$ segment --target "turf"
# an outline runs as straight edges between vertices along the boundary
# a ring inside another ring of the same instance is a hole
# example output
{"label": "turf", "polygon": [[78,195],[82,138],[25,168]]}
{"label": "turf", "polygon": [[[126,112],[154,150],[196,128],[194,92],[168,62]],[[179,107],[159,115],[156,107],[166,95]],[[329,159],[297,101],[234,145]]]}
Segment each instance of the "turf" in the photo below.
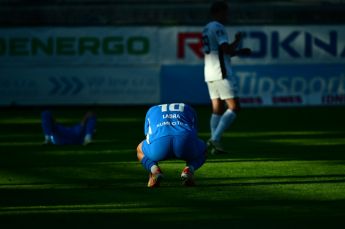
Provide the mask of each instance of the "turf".
{"label": "turf", "polygon": [[[330,107],[243,109],[237,120],[224,137],[224,145],[232,153],[225,155],[210,155],[204,166],[196,172],[197,186],[189,189],[180,185],[179,176],[184,165],[183,161],[173,160],[160,163],[165,175],[160,189],[147,189],[147,174],[136,160],[135,146],[143,139],[143,121],[147,107],[93,107],[98,116],[97,133],[94,144],[86,147],[80,146],[41,146],[40,108],[1,108],[0,116],[0,228],[26,227],[39,228],[104,228],[117,227],[200,228],[222,227],[231,228],[329,228],[342,227],[345,214],[345,107]],[[77,122],[87,108],[58,107],[53,111],[59,121],[67,124]],[[199,117],[200,137],[205,140],[209,137],[208,125],[210,112],[208,107],[196,107]]]}

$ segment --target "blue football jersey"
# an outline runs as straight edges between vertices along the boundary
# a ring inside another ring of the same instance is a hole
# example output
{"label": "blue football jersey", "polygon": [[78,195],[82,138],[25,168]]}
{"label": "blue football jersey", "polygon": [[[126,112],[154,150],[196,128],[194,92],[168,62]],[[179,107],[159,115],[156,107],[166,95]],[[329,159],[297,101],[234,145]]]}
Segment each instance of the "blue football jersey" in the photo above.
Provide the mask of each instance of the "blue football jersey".
{"label": "blue football jersey", "polygon": [[145,124],[145,129],[144,127],[147,143],[153,142],[153,141],[158,138],[171,135],[192,134],[197,134],[197,125],[196,127],[197,119],[196,114],[193,108],[186,104],[182,103],[173,103],[169,104],[163,104],[154,106],[149,109],[146,115]]}

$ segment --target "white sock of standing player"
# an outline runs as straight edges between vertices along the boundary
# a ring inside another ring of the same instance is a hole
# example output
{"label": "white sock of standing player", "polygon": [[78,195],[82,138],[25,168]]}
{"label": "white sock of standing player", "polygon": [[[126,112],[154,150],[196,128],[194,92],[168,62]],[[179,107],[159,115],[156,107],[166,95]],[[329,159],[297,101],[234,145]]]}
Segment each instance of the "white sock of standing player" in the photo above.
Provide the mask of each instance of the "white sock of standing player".
{"label": "white sock of standing player", "polygon": [[229,109],[227,109],[221,117],[218,124],[216,129],[215,130],[213,135],[212,136],[211,140],[215,141],[220,142],[221,137],[227,128],[228,129],[231,124],[232,124],[236,117],[236,113]]}
{"label": "white sock of standing player", "polygon": [[217,114],[212,114],[211,117],[210,121],[211,135],[211,139],[213,138],[215,131],[217,128],[220,120],[222,116]]}

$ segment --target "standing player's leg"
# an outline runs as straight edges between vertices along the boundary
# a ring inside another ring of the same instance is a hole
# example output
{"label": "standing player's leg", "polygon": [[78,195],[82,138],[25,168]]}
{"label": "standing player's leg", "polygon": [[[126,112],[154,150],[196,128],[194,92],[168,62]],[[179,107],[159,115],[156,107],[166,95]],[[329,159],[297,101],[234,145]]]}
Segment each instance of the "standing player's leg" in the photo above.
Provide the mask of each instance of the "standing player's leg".
{"label": "standing player's leg", "polygon": [[215,112],[219,111],[224,108],[224,104],[219,101],[225,102],[227,106],[227,110],[219,117],[219,120],[215,129],[212,133],[210,141],[208,142],[214,150],[211,152],[216,153],[220,153],[225,152],[222,147],[220,141],[221,143],[221,138],[226,129],[232,124],[236,117],[236,112],[238,112],[240,108],[239,105],[239,101],[236,95],[236,88],[233,82],[232,82],[227,79],[223,79],[215,82],[215,87],[219,93],[219,97],[218,101],[212,100],[213,110]]}
{"label": "standing player's leg", "polygon": [[41,120],[42,128],[44,135],[45,140],[43,144],[46,145],[51,144],[55,144],[55,140],[53,134],[55,123],[55,122],[52,115],[50,111],[43,111],[41,114]]}
{"label": "standing player's leg", "polygon": [[214,134],[215,130],[216,130],[222,115],[224,111],[224,105],[223,101],[218,98],[214,99],[211,99],[212,105],[212,114],[210,120],[211,137],[211,139]]}
{"label": "standing player's leg", "polygon": [[208,90],[212,105],[212,113],[210,119],[210,125],[211,135],[212,137],[217,127],[221,117],[224,111],[224,103],[220,98],[219,90],[218,90],[217,86],[217,82],[207,82],[207,84]]}
{"label": "standing player's leg", "polygon": [[216,129],[215,130],[211,138],[211,140],[215,141],[216,142],[220,142],[223,134],[230,126],[233,122],[237,116],[236,112],[237,113],[239,109],[239,105],[238,98],[231,98],[225,100],[228,108],[223,114],[220,119]]}

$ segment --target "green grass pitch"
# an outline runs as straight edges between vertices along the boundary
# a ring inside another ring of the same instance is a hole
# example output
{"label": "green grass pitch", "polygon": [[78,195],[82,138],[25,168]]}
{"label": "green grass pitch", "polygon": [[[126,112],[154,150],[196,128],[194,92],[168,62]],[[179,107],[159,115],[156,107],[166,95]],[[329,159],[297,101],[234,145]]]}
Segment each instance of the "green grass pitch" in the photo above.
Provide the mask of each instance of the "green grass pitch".
{"label": "green grass pitch", "polygon": [[[198,228],[343,228],[345,219],[345,107],[273,108],[248,108],[243,110],[230,130],[224,136],[224,145],[232,153],[225,155],[210,155],[205,165],[196,172],[197,187],[189,188],[181,186],[179,176],[184,166],[184,162],[175,160],[160,163],[165,176],[160,188],[151,190],[146,187],[148,175],[136,159],[136,146],[144,138],[143,123],[147,107],[93,107],[98,116],[97,133],[94,144],[86,147],[80,146],[41,146],[43,139],[41,132],[39,108],[0,108],[0,228],[117,228],[121,227]],[[77,122],[87,108],[57,107],[53,111],[58,120],[66,124]],[[200,138],[207,140],[209,136],[209,122],[210,108],[206,106],[197,106]]]}

